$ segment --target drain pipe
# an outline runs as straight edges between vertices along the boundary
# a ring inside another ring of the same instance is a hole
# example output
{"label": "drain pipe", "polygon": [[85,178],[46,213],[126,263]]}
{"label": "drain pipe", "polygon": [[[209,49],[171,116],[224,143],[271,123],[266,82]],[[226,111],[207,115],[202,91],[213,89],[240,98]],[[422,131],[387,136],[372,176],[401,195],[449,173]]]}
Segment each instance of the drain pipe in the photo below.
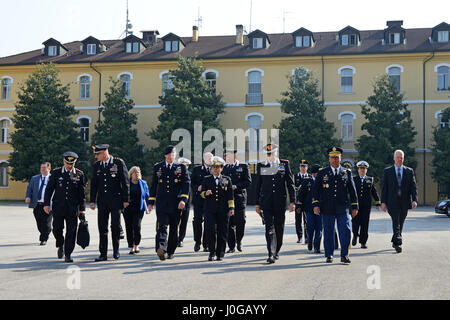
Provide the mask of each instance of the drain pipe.
{"label": "drain pipe", "polygon": [[426,139],[426,86],[426,63],[434,58],[435,54],[434,50],[433,49],[432,54],[432,55],[425,60],[423,62],[423,172],[424,176],[423,185],[423,205],[426,205]]}
{"label": "drain pipe", "polygon": [[324,58],[325,57],[321,56],[322,70],[322,99],[323,103],[325,103],[324,96]]}
{"label": "drain pipe", "polygon": [[102,78],[102,74],[94,67],[92,62],[90,62],[90,68],[92,68],[99,76],[99,88],[98,107],[99,105],[98,114],[98,122],[100,122],[101,112],[101,102]]}

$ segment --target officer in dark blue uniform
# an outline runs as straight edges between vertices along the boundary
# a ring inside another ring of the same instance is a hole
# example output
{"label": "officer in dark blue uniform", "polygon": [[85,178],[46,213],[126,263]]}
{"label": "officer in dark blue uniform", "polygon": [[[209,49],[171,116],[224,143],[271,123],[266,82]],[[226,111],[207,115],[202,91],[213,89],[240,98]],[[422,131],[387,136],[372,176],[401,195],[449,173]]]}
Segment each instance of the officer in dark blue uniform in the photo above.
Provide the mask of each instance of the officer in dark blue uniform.
{"label": "officer in dark blue uniform", "polygon": [[234,194],[235,213],[230,219],[228,234],[228,241],[229,251],[226,253],[231,253],[235,252],[235,247],[240,253],[242,250],[242,240],[244,235],[246,220],[246,216],[245,212],[247,201],[247,189],[251,183],[251,178],[247,164],[239,162],[237,158],[237,150],[231,150],[226,153],[227,164],[225,166],[222,173],[226,176],[230,177],[232,181],[232,187]]}
{"label": "officer in dark blue uniform", "polygon": [[204,177],[211,174],[210,169],[210,162],[213,155],[209,152],[206,152],[203,156],[204,164],[202,165],[195,166],[192,172],[191,178],[192,192],[192,204],[194,208],[194,215],[192,223],[193,225],[193,233],[195,245],[194,246],[194,251],[196,252],[200,250],[201,245],[203,245],[203,251],[208,253],[208,242],[204,233],[203,232],[204,212],[203,207],[204,199],[200,196],[201,192],[201,188],[202,182]]}
{"label": "officer in dark blue uniform", "polygon": [[[186,233],[187,227],[187,223],[189,218],[190,208],[191,193],[189,188],[189,197],[186,203],[185,207],[182,211],[180,221],[179,228],[178,247],[183,247],[183,243]],[[191,162],[188,158],[181,157],[176,161],[180,164],[181,164],[185,165],[188,171],[190,164],[191,166]],[[187,173],[190,177],[189,171]]]}
{"label": "officer in dark blue uniform", "polygon": [[[73,152],[67,152],[63,154],[64,160],[64,166],[52,170],[44,196],[44,210],[48,215],[50,211],[50,203],[52,200],[53,220],[53,233],[56,239],[56,246],[58,249],[57,255],[60,260],[65,255],[65,262],[69,263],[73,262],[71,255],[75,246],[77,227],[77,219],[80,214],[85,215],[85,192],[86,180],[83,171],[75,168],[75,163],[78,158],[77,154]],[[64,220],[66,223],[66,233],[63,237],[64,224]]]}
{"label": "officer in dark blue uniform", "polygon": [[[185,165],[174,162],[176,155],[176,150],[174,146],[167,146],[164,151],[165,159],[155,165],[150,189],[149,206],[149,211],[151,211],[156,202],[156,209],[158,230],[156,236],[156,252],[161,261],[166,259],[166,252],[168,259],[172,259],[178,244],[178,225],[180,221],[180,214],[185,207],[189,197],[190,179]],[[169,226],[169,234],[167,231]]]}
{"label": "officer in dark blue uniform", "polygon": [[223,175],[222,173],[225,162],[222,158],[215,156],[211,160],[211,164],[212,174],[207,176],[203,179],[201,197],[205,199],[204,205],[205,215],[205,232],[207,235],[208,245],[210,252],[208,260],[213,262],[215,255],[218,261],[222,260],[224,256],[226,247],[229,224],[229,218],[234,215],[234,198],[231,178]]}
{"label": "officer in dark blue uniform", "polygon": [[302,211],[306,212],[307,223],[307,227],[306,231],[308,236],[308,250],[310,251],[314,248],[314,253],[320,253],[320,244],[322,236],[322,220],[320,216],[314,214],[313,210],[312,199],[312,191],[315,181],[316,177],[318,173],[322,168],[320,165],[316,164],[311,167],[311,175],[303,179],[299,189],[297,200],[298,205],[301,207]]}
{"label": "officer in dark blue uniform", "polygon": [[[326,262],[329,263],[333,262],[335,222],[337,221],[338,230],[341,247],[341,262],[346,263],[352,262],[348,258],[351,236],[350,216],[347,212],[347,208],[351,206],[351,216],[355,218],[358,208],[357,196],[353,178],[352,177],[351,170],[343,168],[340,164],[343,150],[338,147],[333,147],[328,150],[330,165],[319,171],[313,189],[313,200],[314,214],[322,216],[323,227],[324,231],[324,242]],[[348,199],[350,196],[350,203]]]}
{"label": "officer in dark blue uniform", "polygon": [[[297,243],[301,243],[303,235],[303,230],[304,228],[305,238],[305,243],[308,243],[307,222],[307,217],[305,212],[300,205],[296,204],[295,213],[295,225],[296,229],[297,237],[298,238]],[[298,193],[303,180],[311,176],[308,173],[308,164],[309,164],[307,160],[301,159],[299,165],[300,172],[295,175],[294,179],[296,191],[296,196],[298,199]],[[302,219],[303,221],[303,228],[302,227]]]}
{"label": "officer in dark blue uniform", "polygon": [[90,208],[95,211],[96,203],[98,204],[98,226],[100,239],[99,246],[100,256],[94,261],[106,261],[108,248],[108,230],[109,216],[111,216],[111,229],[114,259],[119,259],[120,218],[121,210],[125,208],[129,205],[129,196],[130,188],[127,167],[122,159],[110,155],[108,150],[109,144],[99,144],[92,147],[97,161],[93,166],[93,173],[91,182],[90,199]]}
{"label": "officer in dark blue uniform", "polygon": [[366,161],[360,161],[357,163],[358,171],[358,176],[353,177],[358,197],[359,210],[357,215],[352,220],[352,226],[353,236],[352,245],[355,246],[359,235],[359,241],[363,249],[367,248],[368,233],[371,209],[372,205],[372,197],[374,200],[378,211],[380,211],[381,202],[375,186],[374,178],[366,175],[369,165]]}
{"label": "officer in dark blue uniform", "polygon": [[289,197],[289,211],[292,212],[295,208],[295,190],[293,177],[288,160],[282,160],[277,157],[278,147],[273,144],[267,144],[263,150],[267,155],[267,161],[258,163],[257,167],[256,186],[256,212],[265,220],[267,249],[269,256],[267,260],[268,263],[274,263],[279,257],[279,252],[281,248],[283,239],[285,220],[287,189]]}

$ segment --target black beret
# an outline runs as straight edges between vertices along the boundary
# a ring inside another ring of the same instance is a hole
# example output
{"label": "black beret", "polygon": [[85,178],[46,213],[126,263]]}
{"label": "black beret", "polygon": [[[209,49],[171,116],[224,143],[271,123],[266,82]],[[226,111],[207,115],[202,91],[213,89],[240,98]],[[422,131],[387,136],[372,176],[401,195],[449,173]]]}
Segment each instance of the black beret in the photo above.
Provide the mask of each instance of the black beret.
{"label": "black beret", "polygon": [[164,155],[166,155],[172,153],[172,152],[176,152],[176,148],[174,146],[170,145],[166,147],[164,151]]}

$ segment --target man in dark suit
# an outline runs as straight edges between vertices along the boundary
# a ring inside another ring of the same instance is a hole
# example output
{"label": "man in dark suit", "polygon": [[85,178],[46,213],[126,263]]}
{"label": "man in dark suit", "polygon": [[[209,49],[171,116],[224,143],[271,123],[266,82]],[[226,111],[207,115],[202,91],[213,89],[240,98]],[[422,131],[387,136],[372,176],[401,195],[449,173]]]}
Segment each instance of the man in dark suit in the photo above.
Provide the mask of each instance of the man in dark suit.
{"label": "man in dark suit", "polygon": [[[178,247],[183,247],[183,242],[186,234],[188,219],[189,219],[190,207],[191,193],[189,188],[189,197],[186,203],[186,205],[181,214],[179,228]],[[188,170],[190,165],[191,165],[191,161],[189,159],[182,157],[180,157],[177,162],[186,166],[187,171]],[[190,177],[189,171],[187,173]]]}
{"label": "man in dark suit", "polygon": [[397,253],[402,253],[402,232],[404,223],[409,209],[416,209],[417,205],[417,190],[415,177],[413,169],[403,166],[404,158],[404,153],[401,149],[394,152],[394,165],[385,169],[384,171],[382,193],[381,199],[382,210],[386,212],[387,210],[392,219],[393,233],[391,241]]}
{"label": "man in dark suit", "polygon": [[[44,198],[44,211],[48,214],[50,211],[50,202],[52,202],[52,209],[54,213],[53,229],[53,233],[56,239],[57,255],[60,260],[64,254],[65,258],[65,262],[69,263],[73,262],[71,255],[75,246],[77,227],[77,219],[80,214],[85,215],[85,192],[86,180],[83,172],[75,167],[75,163],[78,158],[77,154],[73,152],[67,152],[63,154],[64,160],[64,166],[52,170]],[[64,220],[66,224],[66,232],[65,236],[63,235],[64,225]]]}
{"label": "man in dark suit", "polygon": [[208,253],[208,242],[205,235],[203,231],[204,213],[204,199],[200,195],[202,190],[201,189],[202,182],[204,177],[211,174],[210,169],[210,162],[213,154],[207,151],[203,156],[204,164],[202,165],[195,166],[192,172],[191,178],[192,192],[192,203],[194,211],[194,215],[192,223],[193,225],[193,233],[195,245],[194,246],[194,251],[197,252],[200,250],[201,245],[203,245],[203,251]]}
{"label": "man in dark suit", "polygon": [[286,189],[288,190],[289,200],[289,211],[293,212],[295,208],[295,190],[293,177],[288,160],[282,160],[277,157],[278,147],[273,144],[269,144],[264,147],[264,151],[267,155],[267,161],[258,163],[257,167],[256,200],[256,205],[255,210],[265,220],[267,249],[269,256],[267,260],[268,263],[273,263],[278,259],[283,240],[287,196]]}
{"label": "man in dark suit", "polygon": [[[303,231],[305,235],[305,243],[308,243],[307,220],[307,216],[305,210],[302,209],[301,205],[296,204],[295,213],[295,225],[296,229],[297,237],[298,238],[297,243],[302,243]],[[301,186],[304,179],[312,177],[308,173],[308,164],[309,164],[307,160],[301,159],[299,165],[299,171],[294,177],[295,186],[297,194],[298,199],[298,194],[300,190],[300,186]],[[302,219],[303,221],[303,229],[302,226]]]}
{"label": "man in dark suit", "polygon": [[41,164],[40,170],[41,174],[32,177],[28,185],[26,192],[26,198],[25,202],[29,204],[29,208],[33,208],[33,213],[35,218],[38,230],[40,234],[39,240],[41,246],[46,245],[49,235],[52,230],[52,217],[53,215],[51,211],[47,214],[44,210],[44,196],[46,188],[50,176],[51,166],[50,162],[45,162]]}
{"label": "man in dark suit", "polygon": [[98,226],[100,239],[99,244],[100,255],[95,261],[107,261],[108,239],[108,225],[109,217],[111,214],[111,224],[113,251],[113,256],[116,260],[120,258],[119,248],[120,226],[120,218],[121,210],[125,208],[129,205],[130,189],[128,174],[128,170],[123,159],[110,155],[108,150],[109,144],[100,144],[92,147],[97,161],[93,166],[93,173],[91,182],[90,199],[90,208],[95,211],[96,203],[98,203]]}
{"label": "man in dark suit", "polygon": [[377,190],[376,190],[374,178],[366,175],[369,165],[366,161],[360,161],[357,163],[358,175],[353,177],[358,197],[359,210],[357,215],[352,220],[352,227],[353,235],[352,246],[356,246],[358,237],[362,248],[367,249],[368,232],[372,202],[372,197],[375,202],[377,210],[380,210],[380,204],[381,204]]}
{"label": "man in dark suit", "polygon": [[[161,261],[166,259],[166,252],[168,259],[172,259],[178,244],[178,225],[180,221],[180,216],[187,203],[189,197],[190,179],[185,165],[174,162],[176,155],[176,150],[174,146],[167,146],[164,151],[165,159],[155,165],[150,189],[149,206],[151,212],[156,202],[157,224],[158,228],[156,236],[156,252]],[[166,231],[169,227],[169,232]]]}
{"label": "man in dark suit", "polygon": [[235,252],[235,247],[240,253],[242,250],[242,240],[244,235],[246,219],[245,211],[247,202],[247,189],[251,183],[251,178],[247,164],[239,162],[237,158],[237,149],[226,152],[226,157],[227,163],[222,171],[223,175],[231,178],[232,182],[232,188],[234,192],[235,213],[230,218],[228,234],[228,241],[229,251],[226,253],[231,253]]}

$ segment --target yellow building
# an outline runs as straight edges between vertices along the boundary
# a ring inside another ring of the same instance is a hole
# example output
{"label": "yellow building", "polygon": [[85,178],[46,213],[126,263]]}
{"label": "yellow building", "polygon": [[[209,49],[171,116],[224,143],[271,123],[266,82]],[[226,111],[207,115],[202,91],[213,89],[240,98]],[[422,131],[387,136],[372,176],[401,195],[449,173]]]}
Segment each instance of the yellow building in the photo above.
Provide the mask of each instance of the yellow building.
{"label": "yellow building", "polygon": [[418,162],[416,171],[420,203],[434,203],[438,196],[438,187],[431,179],[431,161],[432,129],[439,124],[441,111],[450,106],[450,92],[449,77],[450,59],[449,24],[443,23],[433,28],[404,29],[401,21],[388,21],[386,29],[361,31],[349,26],[337,32],[314,32],[301,28],[292,33],[278,34],[266,34],[259,29],[245,36],[242,25],[237,25],[235,36],[200,36],[195,26],[191,37],[180,37],[172,33],[160,38],[158,31],[142,31],[142,38],[132,35],[120,40],[101,41],[91,36],[81,41],[62,44],[52,38],[43,43],[45,48],[0,59],[1,98],[0,107],[1,140],[0,145],[0,199],[24,199],[26,184],[11,181],[8,175],[8,156],[12,150],[7,137],[14,128],[11,121],[17,96],[17,90],[39,63],[54,62],[61,71],[60,77],[63,83],[72,83],[71,98],[79,113],[75,120],[79,122],[87,144],[99,115],[98,108],[109,86],[109,78],[121,79],[125,82],[136,105],[134,110],[138,115],[137,129],[140,140],[147,148],[155,145],[145,133],[156,126],[161,109],[157,99],[171,84],[168,70],[176,68],[176,55],[197,56],[203,60],[205,79],[222,94],[227,107],[220,120],[224,128],[243,128],[270,129],[283,118],[279,102],[281,92],[287,90],[288,82],[287,75],[291,75],[297,67],[302,66],[310,70],[319,81],[327,110],[326,119],[335,123],[338,137],[344,140],[344,158],[354,163],[358,160],[358,152],[355,148],[355,141],[362,134],[361,127],[364,121],[360,107],[371,93],[374,78],[385,73],[397,81],[412,112],[413,123],[418,133],[414,145]]}

